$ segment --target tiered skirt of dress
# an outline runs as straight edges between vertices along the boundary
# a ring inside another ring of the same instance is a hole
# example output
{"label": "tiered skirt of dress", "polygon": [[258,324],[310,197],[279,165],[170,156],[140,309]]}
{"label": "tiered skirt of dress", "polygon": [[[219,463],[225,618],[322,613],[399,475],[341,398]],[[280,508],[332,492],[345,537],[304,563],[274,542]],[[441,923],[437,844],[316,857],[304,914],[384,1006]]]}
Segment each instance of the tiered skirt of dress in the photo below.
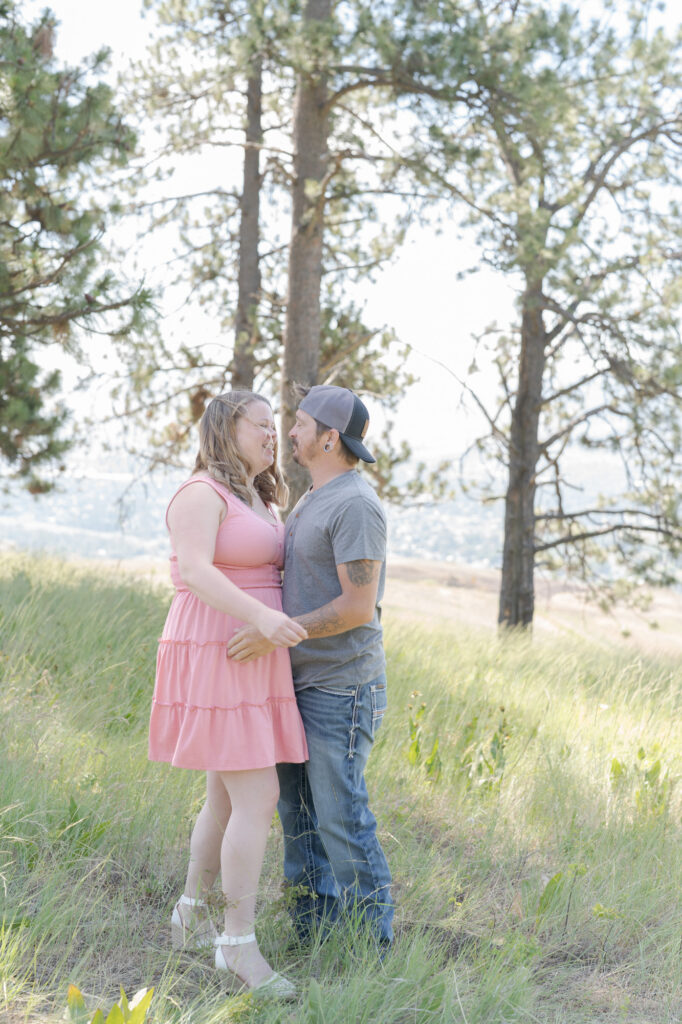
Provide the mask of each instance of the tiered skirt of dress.
{"label": "tiered skirt of dress", "polygon": [[[149,729],[149,758],[181,767],[217,771],[232,771],[262,768],[281,762],[301,762],[307,759],[305,734],[294,694],[288,650],[283,647],[243,665],[227,658],[227,644],[242,622],[207,605],[183,585],[173,556],[170,571],[177,589],[159,642],[156,678]],[[270,544],[265,544],[264,555],[276,553],[272,561],[253,566],[213,563],[236,585],[271,607],[281,611],[281,588],[279,567],[283,537],[281,525],[267,523],[244,503],[229,494],[228,515],[220,527],[215,556],[224,558],[226,546],[254,556],[253,541],[271,534]]]}

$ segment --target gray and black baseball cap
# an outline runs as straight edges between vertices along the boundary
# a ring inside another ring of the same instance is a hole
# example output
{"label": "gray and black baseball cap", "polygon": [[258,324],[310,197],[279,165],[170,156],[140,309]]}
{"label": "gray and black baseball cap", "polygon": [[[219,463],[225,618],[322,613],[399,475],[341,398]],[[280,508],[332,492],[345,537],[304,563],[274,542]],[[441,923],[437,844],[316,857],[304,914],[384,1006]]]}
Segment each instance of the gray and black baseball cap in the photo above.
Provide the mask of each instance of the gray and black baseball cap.
{"label": "gray and black baseball cap", "polygon": [[357,395],[348,389],[332,385],[318,385],[311,387],[299,404],[299,408],[327,427],[338,430],[340,437],[352,453],[367,463],[375,463],[375,459],[363,444],[363,440],[369,425],[369,414],[367,408]]}

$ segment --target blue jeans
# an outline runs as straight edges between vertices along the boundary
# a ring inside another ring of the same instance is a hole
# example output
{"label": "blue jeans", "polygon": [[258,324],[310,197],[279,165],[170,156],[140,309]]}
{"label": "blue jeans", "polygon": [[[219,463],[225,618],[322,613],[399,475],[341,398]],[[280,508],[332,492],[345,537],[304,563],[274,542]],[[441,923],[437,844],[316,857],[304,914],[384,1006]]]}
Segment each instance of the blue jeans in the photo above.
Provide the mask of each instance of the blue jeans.
{"label": "blue jeans", "polygon": [[296,697],[305,728],[310,760],[304,764],[278,764],[280,796],[278,808],[284,834],[284,870],[287,883],[294,888],[293,920],[300,938],[306,940],[313,931],[342,919],[364,922],[382,944],[392,941],[393,904],[390,893],[391,872],[376,834],[376,821],[370,810],[364,772],[375,734],[386,710],[386,679],[383,675],[369,683],[350,688],[319,686],[300,690]]}

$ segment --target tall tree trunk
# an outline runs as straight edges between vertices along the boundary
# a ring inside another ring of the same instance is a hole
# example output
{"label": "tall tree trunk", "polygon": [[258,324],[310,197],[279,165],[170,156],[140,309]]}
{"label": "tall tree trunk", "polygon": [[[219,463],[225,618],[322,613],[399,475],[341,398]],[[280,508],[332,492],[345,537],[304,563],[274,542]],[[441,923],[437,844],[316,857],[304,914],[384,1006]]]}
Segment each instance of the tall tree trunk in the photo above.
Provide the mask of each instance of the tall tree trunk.
{"label": "tall tree trunk", "polygon": [[231,387],[252,390],[255,372],[255,351],[258,340],[258,329],[257,316],[260,289],[259,248],[259,207],[261,180],[259,168],[260,144],[262,140],[261,111],[262,87],[262,62],[257,58],[247,82],[246,144],[244,154],[243,177],[243,187],[240,205],[239,260],[238,269],[238,292],[234,352],[231,367]]}
{"label": "tall tree trunk", "polygon": [[[308,473],[292,461],[287,434],[294,422],[296,401],[292,393],[292,383],[310,386],[317,382],[320,335],[320,297],[324,217],[324,180],[328,158],[327,77],[323,69],[318,68],[298,76],[293,115],[294,176],[292,191],[292,224],[289,258],[287,308],[284,336],[284,352],[281,390],[283,467],[291,490],[291,505],[309,485]],[[333,0],[308,0],[304,15],[305,28],[330,20]]]}
{"label": "tall tree trunk", "polygon": [[521,351],[518,388],[511,421],[508,486],[505,503],[504,548],[498,622],[505,627],[526,626],[532,624],[534,609],[535,506],[539,419],[541,407],[546,335],[542,315],[542,282],[528,283],[523,299]]}

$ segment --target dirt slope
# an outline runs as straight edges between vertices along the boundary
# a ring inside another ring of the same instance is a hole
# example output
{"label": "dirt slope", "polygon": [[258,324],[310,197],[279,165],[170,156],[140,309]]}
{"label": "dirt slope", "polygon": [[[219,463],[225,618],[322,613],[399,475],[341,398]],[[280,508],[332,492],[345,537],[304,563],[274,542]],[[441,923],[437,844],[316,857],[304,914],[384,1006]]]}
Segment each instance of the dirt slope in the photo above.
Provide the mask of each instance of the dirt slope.
{"label": "dirt slope", "polygon": [[[536,583],[536,606],[534,629],[538,634],[582,635],[609,646],[617,644],[652,652],[682,655],[682,594],[669,590],[652,591],[652,606],[645,614],[622,606],[610,614],[603,613],[592,603],[586,603],[584,591],[579,587],[538,579]],[[393,558],[388,565],[384,607],[388,613],[426,622],[442,621],[457,622],[470,626],[495,629],[498,609],[499,571],[435,562]]]}

